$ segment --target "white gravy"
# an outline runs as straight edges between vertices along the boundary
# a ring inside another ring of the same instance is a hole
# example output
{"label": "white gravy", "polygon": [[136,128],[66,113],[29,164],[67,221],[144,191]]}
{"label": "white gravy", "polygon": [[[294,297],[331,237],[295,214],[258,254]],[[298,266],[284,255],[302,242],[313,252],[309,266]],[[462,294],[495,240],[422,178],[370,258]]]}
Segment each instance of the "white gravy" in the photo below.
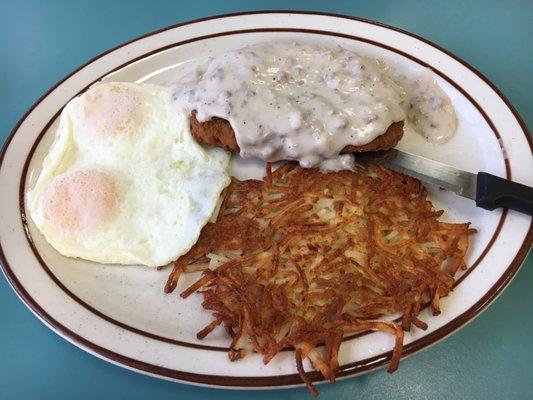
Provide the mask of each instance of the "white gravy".
{"label": "white gravy", "polygon": [[452,136],[457,124],[455,112],[449,100],[432,78],[424,75],[411,79],[395,74],[385,63],[362,56],[340,47],[331,48],[318,45],[282,42],[246,47],[211,59],[174,85],[174,102],[189,115],[195,110],[198,121],[204,122],[216,116],[228,120],[233,129],[243,157],[257,157],[267,161],[296,160],[304,167],[320,167],[325,170],[349,169],[353,167],[353,156],[339,154],[345,146],[367,144],[386,131],[391,124],[402,120],[411,124],[431,142],[440,143]]}
{"label": "white gravy", "polygon": [[402,76],[396,78],[406,87],[410,97],[407,122],[415,131],[423,136],[428,142],[436,144],[442,144],[448,141],[456,132],[458,123],[455,110],[449,98],[436,83],[432,72],[428,70],[416,77],[408,77]]}

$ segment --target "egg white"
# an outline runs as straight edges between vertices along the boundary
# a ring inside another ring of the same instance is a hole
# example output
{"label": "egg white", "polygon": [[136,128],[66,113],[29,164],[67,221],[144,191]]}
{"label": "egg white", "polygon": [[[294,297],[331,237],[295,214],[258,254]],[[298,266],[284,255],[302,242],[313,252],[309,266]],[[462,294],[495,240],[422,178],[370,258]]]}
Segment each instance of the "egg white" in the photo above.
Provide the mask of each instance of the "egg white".
{"label": "egg white", "polygon": [[[63,109],[53,145],[43,163],[42,170],[33,189],[27,193],[26,205],[33,221],[49,243],[64,256],[77,257],[102,263],[139,264],[150,266],[165,265],[187,252],[198,239],[201,229],[211,217],[221,193],[230,181],[227,171],[230,156],[226,151],[219,149],[205,149],[192,139],[187,116],[179,113],[172,105],[170,92],[165,88],[153,85],[125,83],[103,83],[72,100]],[[88,230],[64,230],[45,210],[44,199],[51,184],[80,171],[96,171],[100,171],[111,177],[116,186],[117,196],[116,212],[107,220]]]}

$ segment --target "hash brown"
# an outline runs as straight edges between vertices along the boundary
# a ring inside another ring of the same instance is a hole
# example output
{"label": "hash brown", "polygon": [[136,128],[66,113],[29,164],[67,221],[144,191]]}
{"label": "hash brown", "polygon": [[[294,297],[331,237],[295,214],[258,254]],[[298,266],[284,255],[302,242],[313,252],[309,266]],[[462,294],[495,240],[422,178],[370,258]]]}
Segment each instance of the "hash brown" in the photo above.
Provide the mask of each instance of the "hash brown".
{"label": "hash brown", "polygon": [[[429,304],[435,315],[440,313],[439,299],[449,294],[454,285],[454,277],[459,268],[466,268],[464,259],[469,243],[469,235],[475,232],[468,224],[452,224],[439,221],[442,211],[434,210],[425,190],[418,180],[377,166],[371,166],[369,170],[343,171],[325,174],[313,169],[303,169],[290,163],[273,172],[268,168],[265,180],[233,181],[226,192],[217,221],[205,226],[199,240],[191,250],[177,261],[167,283],[166,292],[174,291],[181,272],[203,269],[201,278],[180,294],[184,298],[199,290],[203,297],[203,307],[212,313],[214,320],[197,334],[202,339],[218,326],[223,326],[232,338],[229,355],[233,362],[251,352],[261,353],[266,364],[282,349],[294,348],[298,372],[314,396],[317,392],[302,366],[302,359],[308,358],[327,380],[334,381],[340,345],[345,335],[371,330],[384,331],[396,336],[389,371],[396,371],[401,355],[404,331],[414,326],[425,330],[428,326],[418,318],[420,311]],[[389,321],[378,318],[397,313],[401,314],[401,320]]]}

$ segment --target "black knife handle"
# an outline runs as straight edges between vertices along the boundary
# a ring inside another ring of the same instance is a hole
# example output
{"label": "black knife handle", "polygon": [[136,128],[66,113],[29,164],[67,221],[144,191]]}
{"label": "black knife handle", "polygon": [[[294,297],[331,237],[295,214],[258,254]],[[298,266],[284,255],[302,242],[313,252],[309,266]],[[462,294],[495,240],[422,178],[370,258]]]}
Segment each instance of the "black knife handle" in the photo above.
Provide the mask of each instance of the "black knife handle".
{"label": "black knife handle", "polygon": [[476,206],[489,210],[493,210],[496,208],[506,208],[518,211],[529,215],[533,215],[533,188],[528,186],[511,181],[483,172],[479,172],[477,176]]}

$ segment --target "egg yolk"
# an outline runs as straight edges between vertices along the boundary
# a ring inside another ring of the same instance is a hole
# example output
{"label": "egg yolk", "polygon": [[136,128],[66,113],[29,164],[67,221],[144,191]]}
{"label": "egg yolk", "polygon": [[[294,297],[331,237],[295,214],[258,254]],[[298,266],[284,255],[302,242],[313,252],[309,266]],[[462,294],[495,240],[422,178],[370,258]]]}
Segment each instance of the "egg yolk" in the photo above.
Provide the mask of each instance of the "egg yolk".
{"label": "egg yolk", "polygon": [[138,91],[128,85],[119,83],[110,83],[96,86],[88,91],[81,99],[80,104],[79,126],[75,128],[81,131],[89,131],[95,135],[106,137],[128,133],[143,120],[140,113],[141,97]]}
{"label": "egg yolk", "polygon": [[46,189],[42,199],[43,212],[45,219],[64,235],[79,232],[87,233],[105,225],[116,215],[118,203],[118,192],[114,179],[107,173],[96,170],[83,170],[64,175],[60,175],[54,178]]}

